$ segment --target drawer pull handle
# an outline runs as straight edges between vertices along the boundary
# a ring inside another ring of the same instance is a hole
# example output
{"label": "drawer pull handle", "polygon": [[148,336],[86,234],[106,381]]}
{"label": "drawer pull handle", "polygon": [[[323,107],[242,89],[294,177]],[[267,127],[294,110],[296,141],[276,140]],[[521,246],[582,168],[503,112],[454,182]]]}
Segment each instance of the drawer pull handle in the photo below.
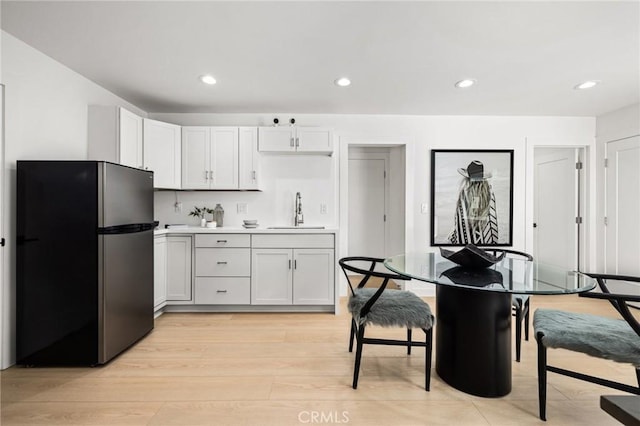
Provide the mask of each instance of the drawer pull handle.
{"label": "drawer pull handle", "polygon": [[227,293],[227,290],[217,290],[217,293]]}
{"label": "drawer pull handle", "polygon": [[227,261],[219,261],[216,263],[220,265],[221,264],[222,264],[226,265],[227,263]]}
{"label": "drawer pull handle", "polygon": [[227,240],[217,240],[217,243],[227,243]]}
{"label": "drawer pull handle", "polygon": [[289,269],[291,269],[291,260],[288,261]]}

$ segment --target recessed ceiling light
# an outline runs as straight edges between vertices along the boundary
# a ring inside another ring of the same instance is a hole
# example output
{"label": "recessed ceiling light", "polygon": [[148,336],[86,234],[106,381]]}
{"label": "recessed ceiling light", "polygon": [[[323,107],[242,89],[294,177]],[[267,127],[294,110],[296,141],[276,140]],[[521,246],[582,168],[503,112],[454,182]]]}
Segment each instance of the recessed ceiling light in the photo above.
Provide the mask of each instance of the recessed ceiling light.
{"label": "recessed ceiling light", "polygon": [[199,77],[202,82],[209,85],[213,85],[216,84],[216,80],[212,75],[208,74],[207,75],[203,75]]}
{"label": "recessed ceiling light", "polygon": [[588,89],[593,87],[600,83],[600,81],[598,80],[589,80],[575,86],[574,85],[574,89],[580,90],[583,89]]}
{"label": "recessed ceiling light", "polygon": [[474,79],[464,79],[455,83],[455,87],[458,88],[466,88],[470,87],[476,83],[476,80]]}
{"label": "recessed ceiling light", "polygon": [[351,80],[349,78],[343,77],[338,79],[337,79],[333,82],[337,85],[343,87],[349,86],[351,84]]}

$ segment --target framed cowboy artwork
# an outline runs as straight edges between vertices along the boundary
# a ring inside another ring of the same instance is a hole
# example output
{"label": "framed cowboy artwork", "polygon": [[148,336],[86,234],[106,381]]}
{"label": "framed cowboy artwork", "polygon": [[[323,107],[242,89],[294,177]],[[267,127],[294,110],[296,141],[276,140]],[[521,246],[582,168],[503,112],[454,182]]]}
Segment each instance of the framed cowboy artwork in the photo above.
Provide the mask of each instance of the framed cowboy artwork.
{"label": "framed cowboy artwork", "polygon": [[513,225],[513,150],[431,150],[431,246],[463,246],[469,244],[480,246],[511,246]]}

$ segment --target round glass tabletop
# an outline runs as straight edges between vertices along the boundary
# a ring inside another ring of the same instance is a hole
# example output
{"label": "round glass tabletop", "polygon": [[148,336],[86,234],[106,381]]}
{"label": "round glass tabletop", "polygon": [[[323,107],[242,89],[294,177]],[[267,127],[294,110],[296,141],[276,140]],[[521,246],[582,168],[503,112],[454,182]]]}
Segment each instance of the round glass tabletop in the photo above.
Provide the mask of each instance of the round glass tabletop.
{"label": "round glass tabletop", "polygon": [[596,281],[592,278],[579,272],[571,271],[551,265],[528,260],[521,258],[504,257],[501,261],[487,268],[473,269],[462,267],[448,260],[438,253],[420,253],[416,252],[398,255],[385,259],[384,264],[389,270],[404,276],[434,284],[452,286],[478,290],[524,294],[568,294],[589,291],[595,287]]}

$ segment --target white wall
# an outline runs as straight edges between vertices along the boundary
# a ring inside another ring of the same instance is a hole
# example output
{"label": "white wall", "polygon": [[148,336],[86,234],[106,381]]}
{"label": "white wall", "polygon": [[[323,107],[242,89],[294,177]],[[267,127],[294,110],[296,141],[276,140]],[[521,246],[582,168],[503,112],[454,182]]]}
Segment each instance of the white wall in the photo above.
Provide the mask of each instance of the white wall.
{"label": "white wall", "polygon": [[1,315],[2,319],[2,345],[1,364],[4,369],[15,361],[15,244],[16,210],[15,205],[16,161],[23,159],[87,159],[87,105],[93,104],[121,105],[137,113],[145,114],[139,109],[6,33],[2,32],[1,44],[2,68],[2,80],[6,87],[5,110],[5,201],[3,222],[7,244],[2,253],[5,267],[2,285]]}
{"label": "white wall", "polygon": [[640,104],[635,104],[598,117],[596,120],[596,152],[595,168],[597,184],[596,187],[596,202],[597,206],[595,223],[596,243],[596,256],[597,260],[595,272],[604,272],[604,252],[605,230],[604,224],[605,202],[605,170],[604,166],[605,150],[606,143],[617,140],[640,135]]}

